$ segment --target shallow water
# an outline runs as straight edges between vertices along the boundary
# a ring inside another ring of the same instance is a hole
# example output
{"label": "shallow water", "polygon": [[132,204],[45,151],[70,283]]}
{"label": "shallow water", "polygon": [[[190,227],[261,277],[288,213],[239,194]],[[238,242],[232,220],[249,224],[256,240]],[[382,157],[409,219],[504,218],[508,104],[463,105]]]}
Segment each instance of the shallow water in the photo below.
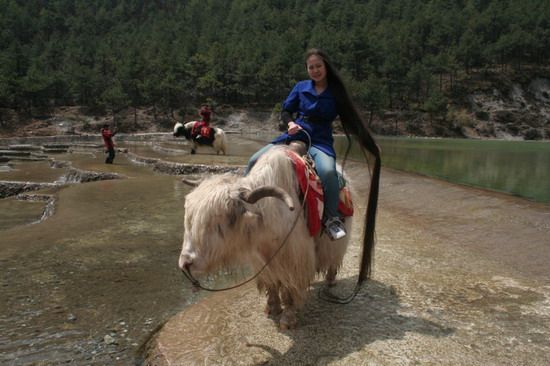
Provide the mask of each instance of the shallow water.
{"label": "shallow water", "polygon": [[[123,153],[117,153],[114,165],[105,165],[102,150],[93,150],[51,156],[56,160],[70,161],[73,167],[86,170],[118,173],[126,178],[71,185],[52,192],[56,198],[55,214],[43,222],[30,225],[40,214],[45,203],[16,201],[12,198],[0,200],[0,256],[2,296],[0,300],[0,364],[18,365],[71,363],[81,365],[132,364],[141,354],[140,347],[163,322],[206,294],[194,294],[176,267],[181,244],[184,196],[190,189],[180,182],[181,177],[157,174],[147,165],[131,163]],[[231,147],[229,156],[217,156],[202,150],[192,156],[186,143],[164,141],[158,144],[128,143],[119,145],[137,155],[177,162],[204,164],[246,164],[248,157],[265,143],[272,136],[257,136],[250,140],[230,135]],[[54,182],[65,169],[49,168],[45,162],[17,162],[9,180],[0,172],[1,180],[43,181]],[[352,165],[355,174],[363,174],[365,182],[368,175]],[[444,234],[450,231],[442,222],[440,226]],[[501,233],[502,238],[510,233]]]}
{"label": "shallow water", "polygon": [[15,181],[46,182],[53,182],[57,180],[66,172],[66,168],[50,168],[50,161],[34,161],[30,162],[20,161],[14,161],[10,163],[10,170],[0,170],[0,180]]}
{"label": "shallow water", "polygon": [[12,197],[0,200],[0,231],[17,226],[24,225],[39,221],[43,214],[45,203],[43,202],[35,202],[19,201]]}
{"label": "shallow water", "polygon": [[[382,174],[377,222],[377,244],[374,274],[351,303],[343,306],[321,301],[314,290],[299,317],[298,328],[284,332],[278,331],[277,324],[263,314],[265,300],[252,286],[210,296],[173,317],[157,334],[148,353],[148,360],[163,365],[209,364],[284,365],[364,365],[367,360],[374,365],[424,364],[429,365],[548,365],[550,345],[548,336],[550,332],[549,311],[550,207],[512,196],[459,186],[421,176],[385,169]],[[334,291],[341,295],[350,294],[356,280],[361,249],[359,240],[352,240]],[[365,210],[365,197],[369,175],[363,164],[352,161],[348,165],[349,181],[357,194],[353,197],[358,219]],[[354,239],[361,233],[361,225],[354,225]]]}
{"label": "shallow water", "polygon": [[[129,360],[133,358],[132,352],[143,339],[169,312],[177,309],[190,299],[190,294],[175,270],[177,254],[179,250],[183,207],[182,201],[187,189],[175,177],[151,176],[125,180],[96,182],[69,186],[59,192],[55,216],[41,223],[30,226],[19,226],[2,232],[2,250],[0,257],[5,272],[2,277],[3,297],[1,304],[0,328],[2,349],[0,360],[22,365],[47,360],[48,364],[66,362],[105,364],[114,360]],[[117,344],[106,344],[103,338],[110,334]]]}
{"label": "shallow water", "polygon": [[[2,296],[0,302],[0,364],[16,365],[73,363],[78,364],[132,364],[139,355],[139,347],[162,322],[204,294],[193,294],[177,268],[177,261],[181,245],[184,198],[190,188],[181,182],[181,177],[157,174],[147,165],[133,163],[122,153],[117,153],[114,165],[105,165],[102,150],[92,150],[49,156],[58,161],[70,161],[73,167],[84,170],[118,173],[126,178],[70,185],[56,190],[47,190],[56,197],[55,214],[44,221],[37,223],[45,206],[44,202],[17,201],[14,197],[0,200],[0,256]],[[206,151],[190,156],[188,144],[119,144],[135,154],[179,162],[213,164],[245,164],[251,152],[261,146],[261,142],[234,143],[232,156],[215,156]],[[51,182],[58,180],[68,168],[50,168],[48,161],[36,162],[16,162],[10,170],[0,173],[0,180]]]}
{"label": "shallow water", "polygon": [[[516,195],[539,202],[550,203],[550,143],[537,141],[489,141],[458,139],[393,138],[389,137],[379,137],[377,141],[382,149],[382,162],[383,166],[438,178],[455,183],[484,188],[500,192]],[[337,145],[342,154],[346,145],[343,139],[336,139]],[[349,157],[357,158],[362,156],[355,145]]]}

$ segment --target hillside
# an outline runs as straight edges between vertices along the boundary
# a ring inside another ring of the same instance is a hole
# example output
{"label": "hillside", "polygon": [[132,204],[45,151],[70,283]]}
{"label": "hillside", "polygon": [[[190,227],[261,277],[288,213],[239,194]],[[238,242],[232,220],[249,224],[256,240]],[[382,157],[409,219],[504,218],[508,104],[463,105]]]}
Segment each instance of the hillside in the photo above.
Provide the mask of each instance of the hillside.
{"label": "hillside", "polygon": [[[373,114],[371,128],[376,134],[385,135],[488,139],[525,140],[550,139],[550,78],[539,77],[535,76],[511,79],[502,79],[498,73],[491,76],[471,75],[469,80],[463,80],[460,86],[461,93],[456,93],[453,99],[446,99],[446,104],[441,111],[430,113],[419,106],[415,109],[396,109],[379,111]],[[94,113],[81,106],[66,106],[39,110],[40,115],[28,116],[10,109],[0,109],[0,136],[39,136],[63,134],[77,134],[96,133],[104,123],[115,124],[120,132],[170,132],[176,120],[189,121],[196,119],[193,106],[178,110],[161,112],[152,107],[125,108],[114,115],[109,113]],[[215,109],[214,123],[218,126],[229,130],[258,129],[275,131],[278,127],[277,115],[270,107],[217,105]],[[364,110],[364,120],[369,121],[370,111]],[[342,132],[337,123],[335,132]]]}
{"label": "hillside", "polygon": [[471,75],[468,80],[462,80],[458,87],[461,90],[445,100],[446,105],[439,111],[431,113],[420,108],[385,111],[373,118],[372,129],[380,135],[395,135],[441,137],[533,140],[550,139],[550,79],[542,69],[536,72],[526,73],[512,77],[501,74]]}
{"label": "hillside", "polygon": [[[147,105],[148,114],[136,114],[126,128],[134,130],[156,126],[143,126],[151,114],[156,121],[183,109],[183,115],[193,114],[197,105],[207,100],[216,105],[229,105],[247,109],[252,105],[261,105],[269,110],[283,99],[296,81],[307,77],[303,63],[303,52],[312,47],[324,49],[340,72],[358,105],[374,118],[373,129],[384,134],[400,134],[485,137],[544,136],[547,115],[529,94],[536,79],[550,79],[549,73],[544,71],[550,61],[550,3],[537,0],[461,0],[457,1],[423,0],[345,0],[341,1],[255,0],[76,1],[68,0],[44,1],[3,0],[0,16],[0,126],[9,129],[15,119],[25,125],[29,118],[46,122],[53,112],[63,106],[82,106],[81,112],[88,116],[103,116],[113,111],[124,116]],[[546,90],[544,85],[534,89]]]}

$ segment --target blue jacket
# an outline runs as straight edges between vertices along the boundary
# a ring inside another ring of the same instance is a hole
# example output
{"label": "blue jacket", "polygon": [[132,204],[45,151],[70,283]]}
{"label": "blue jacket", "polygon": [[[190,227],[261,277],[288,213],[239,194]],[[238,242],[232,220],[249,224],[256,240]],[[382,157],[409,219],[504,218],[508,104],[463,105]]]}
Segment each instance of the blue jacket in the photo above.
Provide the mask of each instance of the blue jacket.
{"label": "blue jacket", "polygon": [[[321,150],[332,157],[336,156],[333,146],[332,123],[338,115],[336,99],[328,86],[322,93],[318,95],[312,80],[305,80],[297,83],[292,90],[282,105],[283,110],[293,113],[298,113],[295,122],[308,132],[311,137],[313,146]],[[298,133],[290,136],[286,132],[271,142],[276,144],[294,140],[302,140],[308,142],[303,133]]]}

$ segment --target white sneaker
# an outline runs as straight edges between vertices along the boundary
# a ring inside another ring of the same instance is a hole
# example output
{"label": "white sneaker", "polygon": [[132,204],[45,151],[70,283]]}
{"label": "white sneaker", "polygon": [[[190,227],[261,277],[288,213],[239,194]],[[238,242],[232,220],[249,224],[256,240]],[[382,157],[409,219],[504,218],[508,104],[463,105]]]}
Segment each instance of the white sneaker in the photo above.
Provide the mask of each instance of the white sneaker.
{"label": "white sneaker", "polygon": [[325,222],[325,231],[332,240],[338,240],[346,236],[347,234],[344,228],[344,225],[339,217],[334,217],[327,219]]}

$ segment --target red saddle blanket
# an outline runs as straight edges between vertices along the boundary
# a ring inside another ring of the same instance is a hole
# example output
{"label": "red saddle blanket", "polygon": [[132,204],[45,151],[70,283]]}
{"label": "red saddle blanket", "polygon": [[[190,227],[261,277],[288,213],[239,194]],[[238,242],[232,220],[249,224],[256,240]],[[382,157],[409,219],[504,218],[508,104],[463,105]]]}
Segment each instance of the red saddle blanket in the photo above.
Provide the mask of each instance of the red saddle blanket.
{"label": "red saddle blanket", "polygon": [[[322,218],[324,206],[324,195],[320,179],[312,167],[301,157],[293,151],[287,150],[287,154],[292,160],[302,195],[305,195],[306,218],[310,235],[314,236],[318,234],[322,226]],[[338,210],[343,217],[348,217],[353,215],[353,205],[348,187],[344,185],[340,190]]]}
{"label": "red saddle blanket", "polygon": [[194,138],[199,135],[203,136],[205,138],[209,139],[213,138],[214,133],[214,129],[208,125],[207,124],[206,122],[202,121],[195,121],[195,122],[192,128],[191,135]]}

